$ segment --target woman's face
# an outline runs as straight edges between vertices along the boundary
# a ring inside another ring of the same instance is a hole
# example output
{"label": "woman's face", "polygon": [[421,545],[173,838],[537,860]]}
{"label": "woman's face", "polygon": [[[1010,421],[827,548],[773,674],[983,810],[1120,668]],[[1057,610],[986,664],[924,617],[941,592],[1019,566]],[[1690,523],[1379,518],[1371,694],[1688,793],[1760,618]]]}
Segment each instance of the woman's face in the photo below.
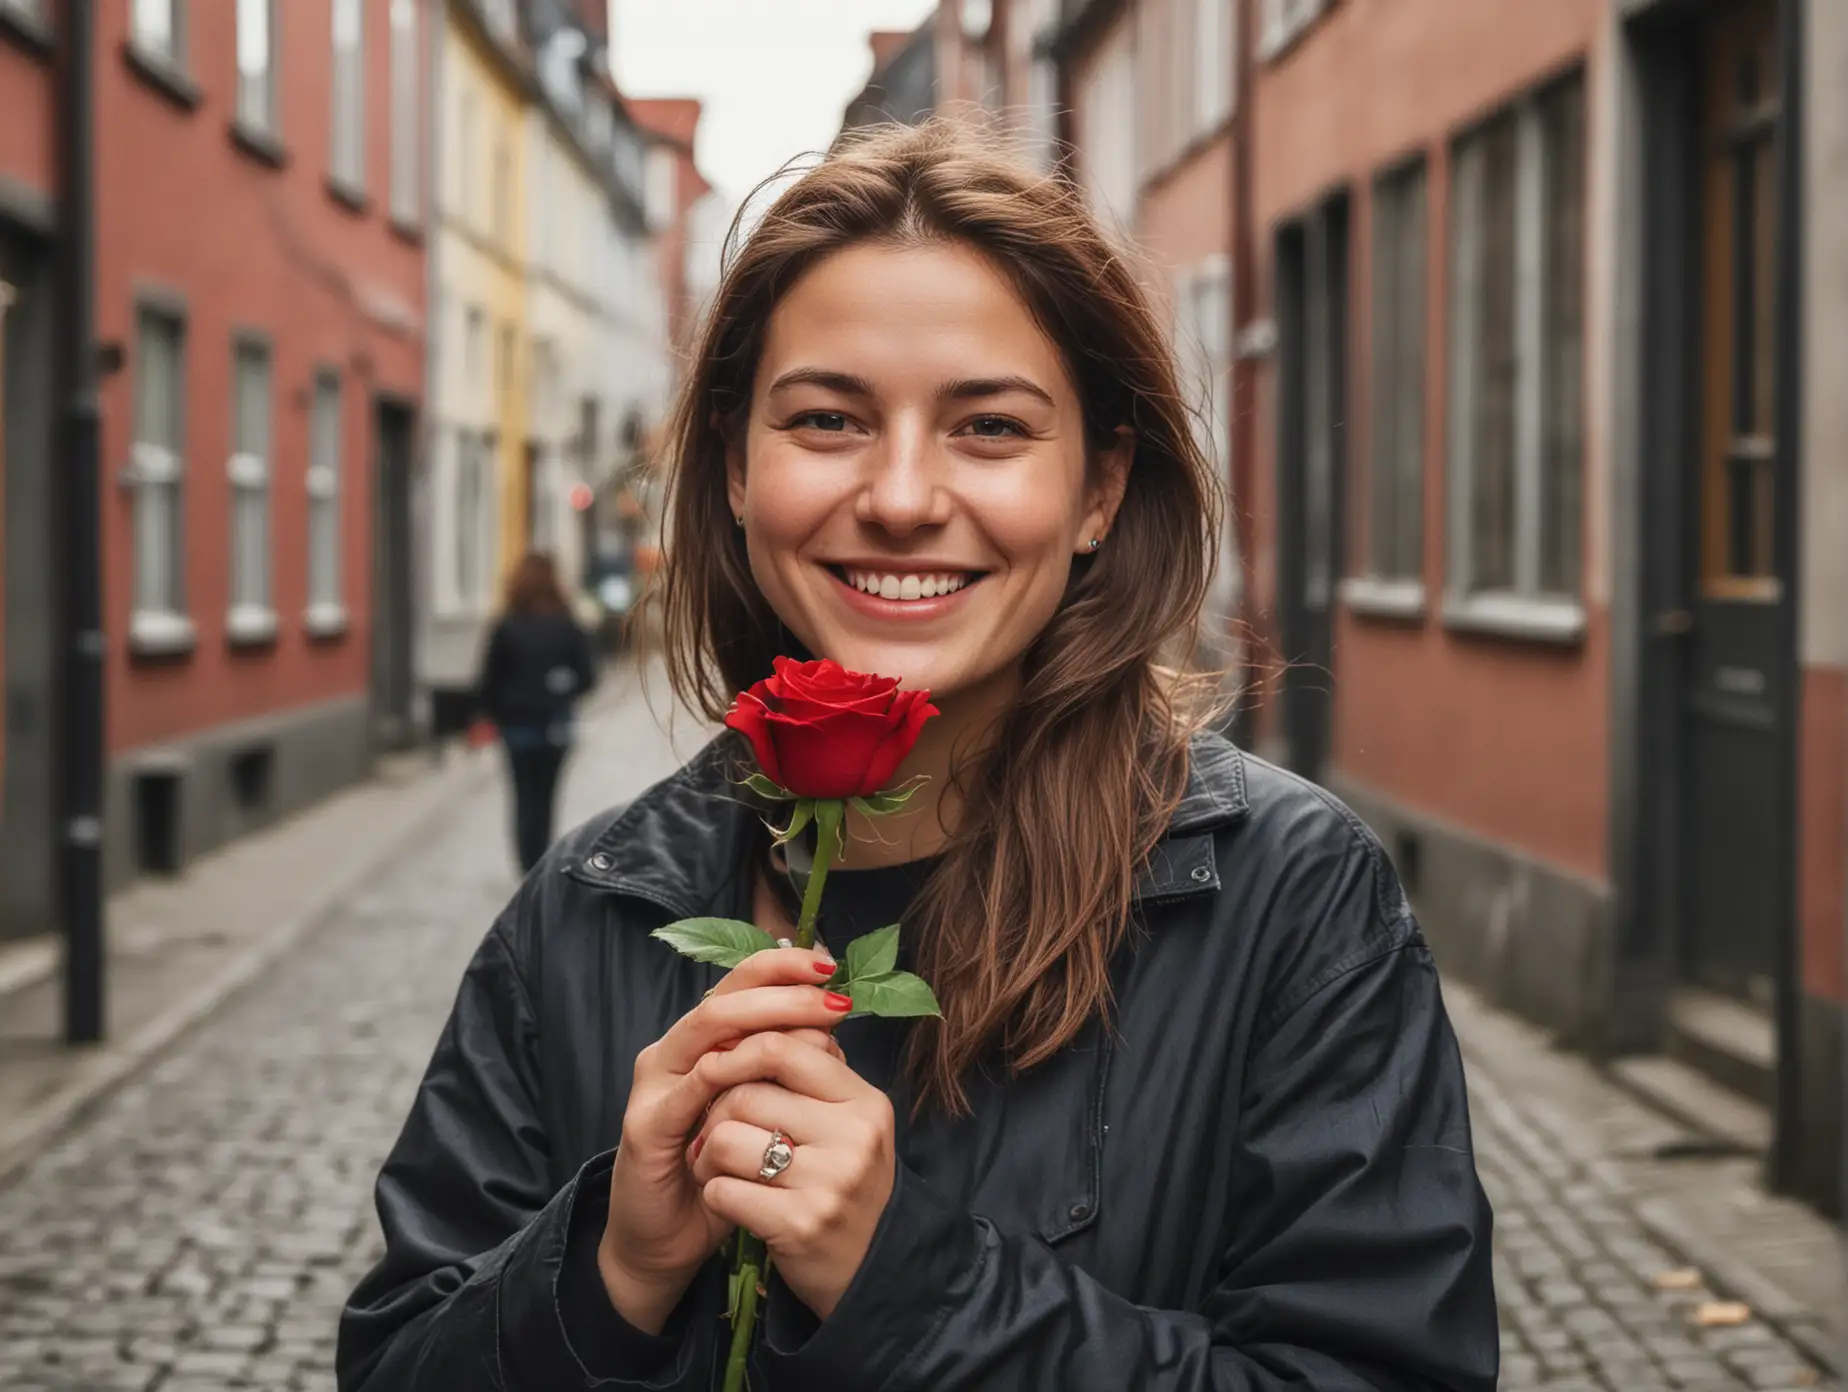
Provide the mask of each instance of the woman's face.
{"label": "woman's face", "polygon": [[1126,477],[1127,440],[1087,467],[1082,411],[1059,353],[1009,285],[979,254],[959,244],[904,248],[867,244],[844,249],[812,267],[783,298],[769,321],[742,448],[731,451],[732,510],[744,518],[754,578],[779,617],[813,654],[950,699],[1014,681],[1021,656],[1061,604],[1074,558],[1103,536]]}

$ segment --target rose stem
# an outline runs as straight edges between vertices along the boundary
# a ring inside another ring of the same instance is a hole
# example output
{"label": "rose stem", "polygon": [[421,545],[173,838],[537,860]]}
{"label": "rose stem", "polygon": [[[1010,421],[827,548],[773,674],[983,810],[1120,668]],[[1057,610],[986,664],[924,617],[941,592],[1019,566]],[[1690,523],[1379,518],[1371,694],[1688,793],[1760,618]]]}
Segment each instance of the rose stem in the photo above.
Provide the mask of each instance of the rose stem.
{"label": "rose stem", "polygon": [[[724,1392],[744,1392],[747,1360],[757,1312],[759,1280],[768,1281],[771,1263],[763,1239],[745,1231],[740,1242],[738,1302],[724,1384]],[[804,948],[813,947],[823,887],[830,867],[839,853],[845,803],[836,800],[820,800],[815,813],[817,842],[813,863],[805,891],[797,927],[797,946]]]}

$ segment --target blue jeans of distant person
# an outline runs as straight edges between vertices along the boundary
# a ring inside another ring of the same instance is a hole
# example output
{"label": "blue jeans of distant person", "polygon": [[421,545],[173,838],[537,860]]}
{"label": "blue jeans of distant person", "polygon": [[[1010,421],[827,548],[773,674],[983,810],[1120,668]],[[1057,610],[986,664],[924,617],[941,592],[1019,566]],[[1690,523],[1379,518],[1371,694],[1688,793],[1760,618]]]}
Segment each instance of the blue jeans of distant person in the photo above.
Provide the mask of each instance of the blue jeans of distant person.
{"label": "blue jeans of distant person", "polygon": [[512,788],[514,839],[522,873],[530,872],[543,857],[552,840],[557,789],[560,773],[572,740],[569,722],[558,722],[551,725],[502,727],[501,738],[507,757]]}

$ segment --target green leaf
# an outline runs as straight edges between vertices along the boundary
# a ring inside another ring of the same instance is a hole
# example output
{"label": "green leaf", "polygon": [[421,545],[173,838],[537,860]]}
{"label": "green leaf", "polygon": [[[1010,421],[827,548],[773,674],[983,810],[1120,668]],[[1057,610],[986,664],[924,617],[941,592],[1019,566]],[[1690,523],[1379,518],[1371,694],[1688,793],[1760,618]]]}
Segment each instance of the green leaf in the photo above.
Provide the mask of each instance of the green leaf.
{"label": "green leaf", "polygon": [[759,795],[772,800],[790,800],[795,796],[760,772],[754,772],[743,780],[744,784]]}
{"label": "green leaf", "polygon": [[730,969],[757,952],[775,948],[776,941],[753,924],[725,918],[692,918],[677,921],[654,931],[651,936],[666,942],[684,956]]}
{"label": "green leaf", "polygon": [[900,925],[894,924],[856,938],[848,945],[846,955],[847,978],[850,982],[890,974],[896,966],[899,944]]}
{"label": "green leaf", "polygon": [[815,803],[807,798],[796,802],[787,827],[780,831],[775,840],[776,845],[781,846],[793,841],[815,818]]}
{"label": "green leaf", "polygon": [[893,972],[888,974],[852,981],[847,991],[854,1003],[849,1015],[873,1015],[887,1018],[937,1015],[941,1013],[933,992],[923,979],[909,972]]}
{"label": "green leaf", "polygon": [[853,804],[863,815],[871,816],[887,815],[901,810],[922,786],[925,780],[920,777],[900,787],[853,800]]}

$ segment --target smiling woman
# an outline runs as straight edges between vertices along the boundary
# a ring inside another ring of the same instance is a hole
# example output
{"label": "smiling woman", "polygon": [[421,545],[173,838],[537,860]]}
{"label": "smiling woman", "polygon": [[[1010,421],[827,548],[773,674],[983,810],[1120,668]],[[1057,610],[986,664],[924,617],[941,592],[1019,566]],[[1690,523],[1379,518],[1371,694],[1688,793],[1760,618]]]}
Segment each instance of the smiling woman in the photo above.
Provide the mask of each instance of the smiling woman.
{"label": "smiling woman", "polygon": [[[933,123],[871,132],[836,150],[778,197],[726,266],[671,429],[672,485],[663,623],[676,693],[714,718],[791,659],[826,659],[831,705],[794,692],[778,718],[815,742],[825,711],[881,719],[895,700],[935,705],[894,774],[912,796],[872,822],[848,812],[846,847],[827,875],[815,946],[758,951],[728,972],[662,950],[649,933],[690,916],[748,919],[772,938],[792,937],[792,884],[835,837],[772,839],[739,736],[723,736],[674,777],[567,838],[525,885],[484,943],[378,1191],[387,1255],[352,1298],[342,1328],[344,1388],[710,1387],[724,1351],[713,1330],[728,1305],[726,1235],[748,1227],[773,1259],[755,1339],[741,1318],[738,1356],[759,1392],[815,1388],[1414,1392],[1489,1392],[1498,1360],[1487,1207],[1473,1165],[1462,1067],[1419,928],[1377,840],[1331,797],[1205,733],[1197,685],[1174,664],[1197,623],[1219,525],[1214,472],[1196,448],[1168,344],[1140,287],[1067,178],[1030,173],[971,130]],[[855,1018],[825,984],[898,920],[891,962],[931,983],[941,1020]]]}

